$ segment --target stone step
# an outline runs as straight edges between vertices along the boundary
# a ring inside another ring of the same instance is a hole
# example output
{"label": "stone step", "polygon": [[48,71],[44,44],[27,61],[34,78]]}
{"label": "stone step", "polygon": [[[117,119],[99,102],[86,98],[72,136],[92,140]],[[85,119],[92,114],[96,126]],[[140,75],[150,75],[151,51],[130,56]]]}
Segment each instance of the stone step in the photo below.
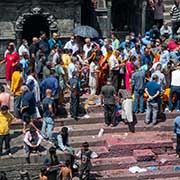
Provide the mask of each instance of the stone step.
{"label": "stone step", "polygon": [[139,162],[145,162],[143,161],[148,162],[146,161],[151,161],[155,160],[156,156],[155,157],[154,151],[153,153],[151,149],[144,149],[142,150],[133,150],[133,155],[135,159]]}
{"label": "stone step", "polygon": [[113,157],[122,156],[132,156],[133,154],[133,150],[137,149],[139,150],[146,149],[150,149],[157,155],[162,154],[167,152],[171,152],[173,149],[173,141],[171,140],[172,136],[172,132],[146,132],[144,135],[144,132],[139,132],[132,134],[128,133],[130,134],[123,133],[125,134],[120,133],[106,136],[105,134],[104,136],[106,139],[106,145],[109,151],[109,155]]}
{"label": "stone step", "polygon": [[[55,125],[56,127],[60,126],[77,125],[82,125],[86,124],[87,125],[100,123],[104,123],[104,116],[103,112],[100,112],[96,113],[91,113],[87,115],[90,117],[84,116],[80,117],[78,121],[74,120],[74,119],[69,117],[67,118],[56,118],[55,121]],[[158,122],[166,121],[164,120],[172,119],[172,122],[176,116],[177,117],[180,113],[174,112],[176,113],[173,113],[159,114],[158,120],[160,121]],[[11,125],[11,129],[22,129],[22,121],[13,121]],[[134,116],[134,121],[137,122],[144,121],[145,119],[145,113],[141,114],[138,114]]]}
{"label": "stone step", "polygon": [[[21,168],[24,166],[28,166],[27,162],[26,164],[25,155],[23,147],[20,148],[14,155],[13,153],[13,158],[9,157],[10,156],[5,155],[1,157],[0,166],[0,170],[7,169],[10,167],[11,171],[12,170],[15,168],[16,171],[16,166],[18,163],[20,167],[17,168]],[[34,163],[36,167],[38,163],[40,165],[42,166],[45,158],[47,157],[47,152],[48,148],[52,146],[53,145],[46,145],[45,151],[41,152],[41,156],[40,156],[36,153],[32,153],[30,159],[31,159],[31,163],[29,166],[30,166],[34,167]],[[93,146],[89,148],[91,149],[91,150],[97,153],[100,158],[108,154],[108,151],[106,147],[104,146]],[[70,154],[65,153],[61,152],[63,151],[57,150],[58,159],[64,162],[65,160],[70,158]],[[80,150],[80,146],[79,148],[74,148],[74,151],[77,152]]]}
{"label": "stone step", "polygon": [[[174,152],[173,149],[173,141],[171,140],[172,136],[172,132],[157,132],[151,131],[153,132],[146,132],[146,135],[144,135],[144,132],[130,133],[115,133],[113,134],[109,133],[105,134],[101,137],[87,136],[74,136],[70,137],[70,145],[77,150],[77,148],[81,149],[81,144],[85,141],[89,142],[90,146],[90,148],[92,148],[96,151],[97,147],[99,150],[99,154],[101,158],[115,157],[126,156],[132,156],[133,154],[133,150],[136,149],[152,149],[152,151],[156,154],[162,154],[166,152]],[[11,144],[11,149],[14,154],[15,157],[24,157],[23,142],[23,135],[21,134],[15,133],[12,135]],[[53,145],[46,142],[48,141],[44,141],[43,140],[42,145],[44,148],[44,154],[48,148],[52,146]]]}
{"label": "stone step", "polygon": [[126,169],[127,169],[133,166],[138,166],[143,168],[152,167],[154,166],[158,168],[164,166],[172,166],[179,165],[180,163],[180,158],[178,158],[177,159],[176,154],[163,154],[165,155],[160,155],[156,157],[156,159],[149,161],[142,161],[138,162],[135,158],[134,156],[116,157],[106,158],[102,158],[92,159],[93,169],[94,171],[98,171],[109,170],[109,166],[111,166],[111,170]]}
{"label": "stone step", "polygon": [[[180,159],[178,158],[176,158],[175,154],[171,155],[165,154],[167,155],[160,156],[159,155],[158,160],[154,161],[141,162],[137,162],[135,158],[131,156],[124,157],[108,158],[102,158],[92,159],[92,162],[93,166],[92,171],[95,171],[101,173],[101,171],[104,171],[109,170],[109,166],[111,166],[111,170],[117,170],[122,169],[124,170],[129,168],[133,166],[138,166],[144,168],[152,167],[161,168],[164,166],[176,166],[180,164]],[[0,167],[2,171],[11,172],[11,173],[23,169],[30,171],[36,171],[37,174],[43,165],[42,160],[38,159],[39,161],[34,162],[30,164],[26,164],[24,161],[24,159],[21,159],[21,162],[19,166],[17,168],[16,164],[13,164],[13,161],[9,162],[8,166],[4,165]],[[68,158],[67,157],[63,159],[63,160]],[[33,159],[33,155],[32,158],[30,159]]]}
{"label": "stone step", "polygon": [[110,170],[98,172],[94,171],[92,174],[96,180],[142,180],[151,179],[153,180],[161,178],[165,179],[168,178],[171,180],[171,178],[173,178],[180,177],[180,171],[175,171],[173,166],[165,166],[161,167],[156,171],[152,171],[148,170],[147,172],[141,173],[136,173],[134,174],[129,172],[128,169],[122,170],[124,169],[114,170]]}

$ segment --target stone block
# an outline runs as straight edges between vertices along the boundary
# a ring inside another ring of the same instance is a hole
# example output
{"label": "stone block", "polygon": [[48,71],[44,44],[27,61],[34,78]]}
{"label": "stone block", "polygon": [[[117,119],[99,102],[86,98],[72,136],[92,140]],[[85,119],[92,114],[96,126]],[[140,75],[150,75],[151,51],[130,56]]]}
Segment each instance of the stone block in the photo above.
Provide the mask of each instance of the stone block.
{"label": "stone block", "polygon": [[0,28],[1,26],[0,31],[0,39],[3,40],[5,39],[6,41],[6,39],[13,40],[15,39],[15,35],[14,26],[12,22],[1,21],[0,24]]}
{"label": "stone block", "polygon": [[74,20],[72,19],[58,19],[57,21],[58,31],[62,34],[63,34],[64,37],[67,33],[67,35],[72,34],[74,27]]}
{"label": "stone block", "polygon": [[137,161],[150,161],[155,160],[155,155],[152,151],[151,149],[145,149],[141,150],[135,150],[133,151],[133,155]]}

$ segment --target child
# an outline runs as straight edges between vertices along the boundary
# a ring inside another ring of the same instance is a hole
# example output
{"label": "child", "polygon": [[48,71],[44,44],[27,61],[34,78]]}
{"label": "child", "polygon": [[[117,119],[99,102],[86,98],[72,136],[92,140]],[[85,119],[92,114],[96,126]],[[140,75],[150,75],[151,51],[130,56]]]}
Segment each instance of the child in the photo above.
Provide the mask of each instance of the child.
{"label": "child", "polygon": [[174,121],[174,127],[173,128],[176,135],[177,140],[175,141],[177,141],[176,150],[177,157],[180,158],[180,116],[177,116]]}
{"label": "child", "polygon": [[3,105],[1,108],[0,115],[0,157],[2,156],[3,144],[4,141],[5,143],[5,147],[7,152],[9,156],[13,156],[12,155],[10,152],[10,135],[9,133],[10,129],[10,125],[12,121],[14,118],[12,114],[8,112],[8,108],[9,109],[7,105]]}
{"label": "child", "polygon": [[48,180],[47,176],[47,172],[46,168],[42,168],[41,171],[40,175],[39,176],[39,180]]}
{"label": "child", "polygon": [[62,167],[59,174],[60,179],[58,180],[72,180],[72,171],[70,167],[71,164],[69,160],[66,160],[65,165],[65,167]]}
{"label": "child", "polygon": [[80,180],[86,179],[88,180],[90,175],[90,171],[92,167],[91,158],[96,158],[99,156],[94,152],[93,152],[89,149],[89,145],[88,142],[84,142],[82,145],[82,149],[75,155],[81,159],[81,163],[79,177]]}

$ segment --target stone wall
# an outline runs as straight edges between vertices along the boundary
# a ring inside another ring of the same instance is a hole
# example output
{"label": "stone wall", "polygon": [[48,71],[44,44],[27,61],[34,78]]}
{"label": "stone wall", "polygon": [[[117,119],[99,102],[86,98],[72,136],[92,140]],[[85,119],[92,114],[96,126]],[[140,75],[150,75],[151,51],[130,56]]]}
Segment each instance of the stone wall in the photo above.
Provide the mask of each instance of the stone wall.
{"label": "stone wall", "polygon": [[[23,0],[2,0],[4,1],[0,1],[0,61],[3,57],[4,52],[6,49],[8,41],[15,41],[19,46],[19,44],[21,37],[21,30],[17,31],[16,27],[17,19],[23,15],[24,13],[26,14],[31,13],[32,9],[36,7],[41,8],[43,12],[48,13],[54,17],[56,21],[57,25],[57,31],[60,32],[61,36],[65,38],[69,37],[72,33],[74,27],[79,24],[81,23],[81,11],[80,0],[65,0],[67,1],[61,0],[29,0],[31,1]],[[0,78],[4,77],[5,72],[4,71],[4,66],[0,66]]]}

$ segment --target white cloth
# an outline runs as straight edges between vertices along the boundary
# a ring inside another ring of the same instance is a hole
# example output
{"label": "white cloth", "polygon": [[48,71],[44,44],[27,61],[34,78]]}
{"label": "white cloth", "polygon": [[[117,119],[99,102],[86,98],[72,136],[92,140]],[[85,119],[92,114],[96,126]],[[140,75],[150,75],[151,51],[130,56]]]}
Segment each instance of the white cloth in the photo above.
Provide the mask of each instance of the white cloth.
{"label": "white cloth", "polygon": [[30,83],[31,79],[34,83],[33,92],[35,96],[36,103],[39,102],[40,102],[40,89],[38,81],[31,75],[30,74],[27,78],[26,83],[27,85],[29,81]]}
{"label": "white cloth", "polygon": [[60,57],[59,53],[57,51],[53,56],[52,62],[54,66],[55,65],[56,65],[58,60]]}
{"label": "white cloth", "polygon": [[178,69],[174,71],[173,70],[172,75],[171,86],[180,86],[180,69]]}
{"label": "white cloth", "polygon": [[133,103],[132,99],[125,99],[124,101],[123,99],[122,106],[122,114],[121,115],[122,119],[128,119],[126,120],[130,123],[133,122]]}
{"label": "white cloth", "polygon": [[92,42],[88,48],[87,44],[84,44],[83,49],[83,50],[85,53],[85,58],[87,58],[87,55],[88,53],[92,48],[93,43]]}
{"label": "white cloth", "polygon": [[[120,68],[115,66],[118,66],[119,64],[118,60],[115,55],[111,55],[109,59],[109,66],[110,66],[110,70],[118,70]],[[116,68],[115,68],[116,67]]]}
{"label": "white cloth", "polygon": [[75,65],[72,63],[71,62],[68,66],[68,79],[71,79],[72,77],[72,73],[77,70]]}
{"label": "white cloth", "polygon": [[71,53],[73,54],[77,51],[79,50],[78,44],[76,42],[69,40],[71,41],[69,41],[65,44],[64,49],[72,49],[73,52]]}
{"label": "white cloth", "polygon": [[29,49],[30,48],[26,47],[23,43],[19,48],[18,52],[21,57],[23,54],[23,53],[27,53],[29,57]]}
{"label": "white cloth", "polygon": [[98,70],[98,66],[93,62],[92,61],[90,65],[89,80],[89,84],[91,92],[91,94],[95,94],[96,92],[98,82],[98,78],[97,73],[94,72]]}
{"label": "white cloth", "polygon": [[[27,131],[24,137],[24,141],[27,145],[32,146],[31,142],[32,138],[32,136],[30,132],[31,131]],[[36,132],[38,137],[38,141],[36,145],[39,146],[43,138],[37,130]]]}

